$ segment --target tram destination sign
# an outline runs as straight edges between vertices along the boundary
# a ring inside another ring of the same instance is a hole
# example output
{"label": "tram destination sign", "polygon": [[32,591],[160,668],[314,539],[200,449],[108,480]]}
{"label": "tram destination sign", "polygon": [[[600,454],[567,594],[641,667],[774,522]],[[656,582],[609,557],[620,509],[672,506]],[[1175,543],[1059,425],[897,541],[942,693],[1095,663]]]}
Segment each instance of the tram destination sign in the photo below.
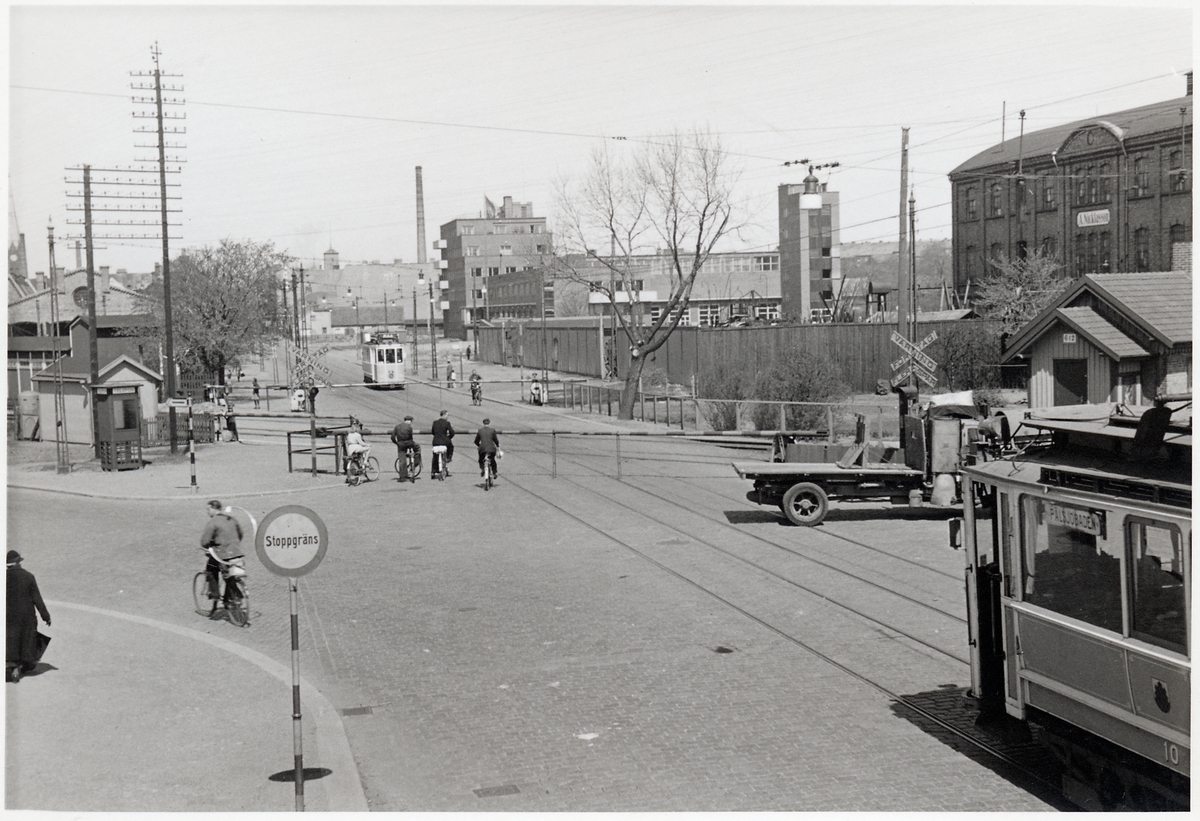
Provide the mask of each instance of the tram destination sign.
{"label": "tram destination sign", "polygon": [[1105,513],[1101,510],[1091,510],[1078,507],[1050,502],[1043,502],[1043,515],[1046,522],[1072,530],[1103,538],[1105,534]]}

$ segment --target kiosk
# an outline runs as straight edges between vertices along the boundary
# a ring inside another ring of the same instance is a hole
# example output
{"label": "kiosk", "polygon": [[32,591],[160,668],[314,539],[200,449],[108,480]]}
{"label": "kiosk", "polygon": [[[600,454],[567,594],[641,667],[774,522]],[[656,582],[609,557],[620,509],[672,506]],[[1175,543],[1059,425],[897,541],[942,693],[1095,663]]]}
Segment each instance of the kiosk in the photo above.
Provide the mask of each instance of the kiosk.
{"label": "kiosk", "polygon": [[106,471],[140,469],[142,465],[142,417],[140,396],[141,382],[110,382],[105,384],[91,386],[97,414],[97,444],[102,469]]}

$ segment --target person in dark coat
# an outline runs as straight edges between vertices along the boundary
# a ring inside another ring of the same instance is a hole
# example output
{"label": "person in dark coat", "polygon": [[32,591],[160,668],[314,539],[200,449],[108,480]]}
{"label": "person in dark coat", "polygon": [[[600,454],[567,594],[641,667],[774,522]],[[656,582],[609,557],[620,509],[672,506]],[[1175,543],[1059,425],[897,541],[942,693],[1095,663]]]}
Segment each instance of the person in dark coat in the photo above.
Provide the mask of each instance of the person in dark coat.
{"label": "person in dark coat", "polygon": [[34,575],[20,566],[22,558],[16,550],[8,550],[7,555],[7,626],[6,671],[10,680],[19,681],[21,675],[34,669],[40,657],[37,635],[37,615],[39,614],[48,627],[51,622],[50,615],[43,601]]}

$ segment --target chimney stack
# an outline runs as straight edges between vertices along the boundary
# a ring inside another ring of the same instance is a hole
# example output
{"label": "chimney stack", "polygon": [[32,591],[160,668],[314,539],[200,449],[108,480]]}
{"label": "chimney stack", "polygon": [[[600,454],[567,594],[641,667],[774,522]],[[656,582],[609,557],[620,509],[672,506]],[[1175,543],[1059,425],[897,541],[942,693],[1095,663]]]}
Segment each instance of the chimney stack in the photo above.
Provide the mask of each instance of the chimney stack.
{"label": "chimney stack", "polygon": [[427,260],[426,251],[425,221],[423,199],[423,190],[422,167],[416,166],[416,201],[417,235],[418,251],[417,260],[419,264],[425,264]]}
{"label": "chimney stack", "polygon": [[82,253],[82,245],[80,240],[76,240],[75,245],[75,267],[77,271],[83,268],[83,264],[81,255]]}
{"label": "chimney stack", "polygon": [[1193,72],[1189,70],[1186,74],[1186,96],[1192,96],[1193,88]]}

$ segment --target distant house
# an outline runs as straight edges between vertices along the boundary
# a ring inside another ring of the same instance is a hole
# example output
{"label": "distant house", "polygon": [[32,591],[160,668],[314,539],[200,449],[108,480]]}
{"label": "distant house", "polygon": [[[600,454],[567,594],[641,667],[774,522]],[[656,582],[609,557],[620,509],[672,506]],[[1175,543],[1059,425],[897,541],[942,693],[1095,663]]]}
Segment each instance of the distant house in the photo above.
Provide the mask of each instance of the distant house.
{"label": "distant house", "polygon": [[[161,345],[153,317],[141,314],[125,315],[97,315],[97,344],[99,364],[101,368],[121,355],[143,362],[156,371],[160,369]],[[54,362],[54,338],[46,333],[46,328],[35,329],[32,324],[10,323],[8,342],[8,388],[10,398],[31,387],[31,376]],[[59,355],[81,357],[86,366],[88,359],[88,325],[85,318],[77,317],[59,324],[65,329],[58,342]],[[36,330],[43,330],[43,335],[34,335]]]}
{"label": "distant house", "polygon": [[[92,392],[89,386],[89,365],[86,344],[81,353],[66,357],[32,376],[34,389],[38,395],[39,439],[55,440],[55,392],[60,373],[63,389],[67,442],[92,444]],[[143,421],[156,419],[159,392],[163,382],[160,374],[127,356],[120,355],[100,367],[97,385],[121,384],[138,386]]]}
{"label": "distant house", "polygon": [[1083,275],[1055,302],[1008,340],[1003,363],[1029,362],[1029,407],[1034,408],[1076,404],[1120,403],[1146,406],[1158,395],[1191,393],[1192,386],[1192,276],[1190,272],[1157,272]]}

